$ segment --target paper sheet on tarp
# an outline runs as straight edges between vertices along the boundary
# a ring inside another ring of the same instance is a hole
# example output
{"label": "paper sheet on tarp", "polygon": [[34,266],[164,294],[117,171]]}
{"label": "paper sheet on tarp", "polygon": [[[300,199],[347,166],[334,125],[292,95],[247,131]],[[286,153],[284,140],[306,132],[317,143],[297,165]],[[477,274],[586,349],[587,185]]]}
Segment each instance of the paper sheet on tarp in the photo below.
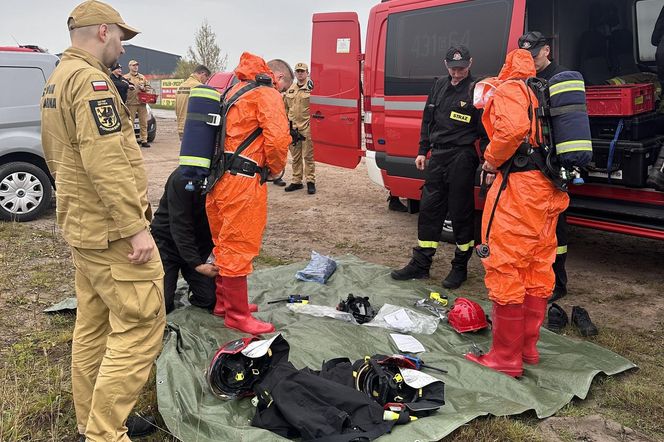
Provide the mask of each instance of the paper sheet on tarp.
{"label": "paper sheet on tarp", "polygon": [[[523,378],[514,379],[465,360],[464,356],[474,342],[487,351],[491,341],[490,331],[460,335],[442,321],[433,335],[415,335],[428,351],[422,357],[427,364],[449,370],[449,374],[430,373],[446,382],[446,405],[434,415],[395,428],[392,433],[381,437],[380,441],[439,440],[476,417],[488,414],[499,416],[518,414],[533,409],[540,418],[552,415],[574,397],[585,398],[593,378],[599,373],[613,375],[635,367],[629,360],[590,342],[574,340],[543,330],[540,344],[541,362],[536,366],[526,365]],[[435,285],[419,281],[394,281],[389,277],[390,268],[365,262],[350,255],[338,260],[336,275],[326,285],[310,284],[296,280],[293,275],[302,263],[256,271],[249,279],[250,299],[261,307],[257,317],[272,322],[290,344],[290,360],[297,368],[308,367],[319,370],[323,361],[342,356],[355,360],[368,355],[393,353],[397,350],[386,329],[364,327],[328,318],[320,318],[292,312],[282,304],[267,305],[265,301],[299,293],[311,294],[311,303],[333,306],[350,293],[359,296],[369,296],[372,305],[394,304],[410,308],[416,300],[427,297],[432,289],[439,290]],[[277,435],[249,425],[255,411],[249,399],[224,402],[210,394],[205,379],[205,370],[219,345],[243,335],[223,327],[222,320],[194,306],[174,311],[168,317],[169,325],[163,351],[157,362],[157,390],[159,410],[171,432],[183,441],[241,440],[245,442],[283,440]]]}

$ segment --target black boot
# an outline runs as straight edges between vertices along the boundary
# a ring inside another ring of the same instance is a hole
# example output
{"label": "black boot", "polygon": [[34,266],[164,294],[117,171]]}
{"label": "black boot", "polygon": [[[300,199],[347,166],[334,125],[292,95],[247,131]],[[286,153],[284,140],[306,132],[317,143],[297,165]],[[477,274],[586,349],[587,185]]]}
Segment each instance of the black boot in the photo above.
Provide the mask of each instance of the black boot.
{"label": "black boot", "polygon": [[555,277],[555,285],[553,293],[547,302],[552,303],[566,296],[567,292],[567,276],[565,266],[566,261],[567,253],[563,253],[561,254],[557,254],[554,263],[552,267],[554,271]]}
{"label": "black boot", "polygon": [[408,210],[406,206],[400,201],[399,197],[390,195],[388,198],[389,203],[388,205],[388,209],[392,211],[401,212],[407,212]]}
{"label": "black boot", "polygon": [[569,321],[567,314],[558,304],[554,303],[548,308],[548,320],[546,328],[556,333],[560,332],[568,323]]}
{"label": "black boot", "polygon": [[455,289],[460,287],[462,283],[467,280],[467,264],[473,253],[473,249],[471,248],[467,251],[462,251],[457,247],[455,250],[455,255],[451,263],[452,267],[449,273],[444,279],[442,283],[443,287],[450,289]]}
{"label": "black boot", "polygon": [[132,439],[146,436],[155,432],[157,428],[155,418],[151,416],[145,416],[136,414],[128,417],[125,424],[128,429],[127,436]]}
{"label": "black boot", "polygon": [[413,257],[407,265],[401,269],[391,271],[391,277],[396,280],[423,279],[429,278],[429,270],[431,266],[433,257],[436,251],[436,248],[423,248],[418,246],[418,247],[413,248]]}
{"label": "black boot", "polygon": [[577,306],[573,306],[572,311],[571,320],[572,324],[577,327],[582,336],[586,337],[590,336],[594,336],[598,334],[598,330],[591,320],[588,313],[584,308]]}

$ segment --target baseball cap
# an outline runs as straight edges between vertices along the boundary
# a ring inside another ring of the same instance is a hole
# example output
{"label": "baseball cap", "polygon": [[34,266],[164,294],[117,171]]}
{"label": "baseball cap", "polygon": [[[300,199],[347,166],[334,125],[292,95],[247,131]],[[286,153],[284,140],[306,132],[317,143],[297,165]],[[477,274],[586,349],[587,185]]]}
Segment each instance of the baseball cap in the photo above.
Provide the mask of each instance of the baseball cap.
{"label": "baseball cap", "polygon": [[139,62],[133,59],[128,62],[128,66],[137,65],[139,64]]}
{"label": "baseball cap", "polygon": [[96,0],[89,0],[77,5],[70,14],[67,22],[70,30],[83,27],[102,24],[114,24],[121,28],[124,34],[122,40],[129,40],[141,32],[127,25],[117,11],[109,5],[103,2]]}
{"label": "baseball cap", "polygon": [[295,65],[294,70],[301,70],[308,71],[308,66],[306,63],[300,62]]}
{"label": "baseball cap", "polygon": [[469,66],[471,57],[470,53],[467,47],[460,45],[452,46],[448,49],[445,59],[448,68],[462,67],[464,68]]}
{"label": "baseball cap", "polygon": [[526,33],[519,38],[518,43],[518,47],[529,51],[533,57],[536,57],[543,46],[547,44],[547,40],[540,32],[536,31],[532,31]]}

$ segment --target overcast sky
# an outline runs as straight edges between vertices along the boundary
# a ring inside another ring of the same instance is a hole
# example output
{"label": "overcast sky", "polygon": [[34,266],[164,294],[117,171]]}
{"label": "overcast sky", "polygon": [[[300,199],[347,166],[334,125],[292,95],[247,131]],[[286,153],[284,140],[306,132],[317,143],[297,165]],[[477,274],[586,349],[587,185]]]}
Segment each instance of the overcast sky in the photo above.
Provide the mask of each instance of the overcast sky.
{"label": "overcast sky", "polygon": [[[355,11],[359,16],[362,40],[364,41],[369,10],[380,0],[322,0],[278,1],[238,0],[110,0],[109,3],[119,11],[126,23],[143,32],[131,40],[132,44],[184,56],[188,47],[193,45],[194,34],[206,18],[216,34],[220,47],[229,57],[229,68],[235,67],[242,51],[247,50],[267,58],[282,58],[291,63],[310,60],[312,14],[318,12]],[[0,16],[0,46],[20,44],[34,44],[46,48],[52,53],[60,53],[70,45],[66,25],[66,21],[71,11],[80,1],[64,0],[1,0],[2,12]]]}

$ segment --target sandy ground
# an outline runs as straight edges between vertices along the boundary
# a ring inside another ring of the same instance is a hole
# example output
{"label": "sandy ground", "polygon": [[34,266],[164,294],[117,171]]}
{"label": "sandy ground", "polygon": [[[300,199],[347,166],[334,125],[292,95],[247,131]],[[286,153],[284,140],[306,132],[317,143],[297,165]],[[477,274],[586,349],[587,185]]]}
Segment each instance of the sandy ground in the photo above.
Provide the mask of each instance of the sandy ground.
{"label": "sandy ground", "polygon": [[[352,170],[317,164],[317,193],[309,196],[305,190],[285,193],[282,188],[269,184],[269,213],[263,248],[263,255],[291,261],[308,259],[311,250],[335,256],[351,253],[368,261],[395,267],[403,265],[409,260],[411,248],[416,242],[416,215],[387,211],[387,192],[369,180],[364,163]],[[664,245],[658,241],[571,226],[567,267],[569,278],[569,295],[560,302],[570,312],[572,305],[581,305],[589,311],[592,318],[602,318],[601,322],[617,324],[651,330],[664,324],[664,297],[661,289],[664,285]],[[143,150],[150,180],[149,195],[154,209],[163,191],[165,180],[176,165],[179,151],[173,111],[155,111],[158,119],[158,135],[151,148]],[[483,269],[479,260],[475,257],[471,260],[469,281],[457,292],[484,297]],[[447,274],[454,247],[450,245],[439,249],[432,270],[432,278],[439,281]],[[288,183],[291,174],[289,164],[284,177]]]}

